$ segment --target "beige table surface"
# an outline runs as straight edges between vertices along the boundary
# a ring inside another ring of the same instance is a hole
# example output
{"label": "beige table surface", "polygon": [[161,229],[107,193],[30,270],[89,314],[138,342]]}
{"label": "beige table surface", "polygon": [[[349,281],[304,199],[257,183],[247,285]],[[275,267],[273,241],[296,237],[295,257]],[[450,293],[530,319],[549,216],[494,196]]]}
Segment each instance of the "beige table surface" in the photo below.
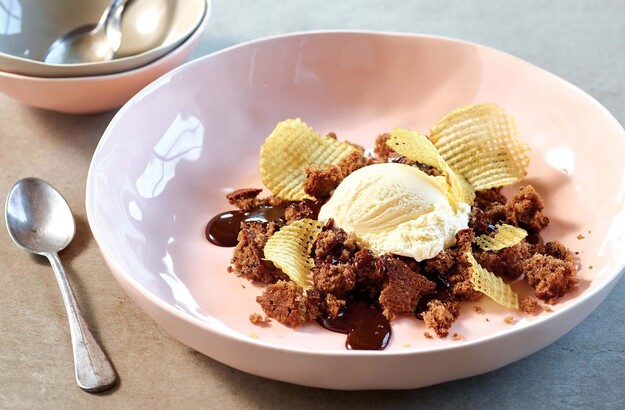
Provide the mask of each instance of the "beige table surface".
{"label": "beige table surface", "polygon": [[[3,225],[0,229],[0,408],[295,408],[336,408],[343,407],[390,408],[438,407],[536,408],[581,407],[620,408],[625,402],[625,331],[623,326],[625,285],[622,281],[596,312],[573,331],[549,347],[525,359],[489,374],[418,390],[399,392],[339,392],[300,387],[243,374],[191,350],[164,332],[126,296],[106,268],[86,222],[84,200],[86,175],[92,153],[114,112],[90,116],[72,116],[33,109],[0,95],[0,197],[4,197],[16,179],[28,176],[44,177],[63,193],[76,215],[77,237],[61,256],[88,322],[114,363],[122,381],[111,391],[97,395],[84,393],[75,385],[66,315],[49,263],[19,250],[12,244]],[[332,28],[350,28],[431,33],[466,39],[495,47],[526,59],[565,78],[591,93],[623,123],[625,119],[625,1],[606,1],[361,1],[283,2],[251,1],[215,1],[211,24],[193,58],[246,40],[291,31]]]}

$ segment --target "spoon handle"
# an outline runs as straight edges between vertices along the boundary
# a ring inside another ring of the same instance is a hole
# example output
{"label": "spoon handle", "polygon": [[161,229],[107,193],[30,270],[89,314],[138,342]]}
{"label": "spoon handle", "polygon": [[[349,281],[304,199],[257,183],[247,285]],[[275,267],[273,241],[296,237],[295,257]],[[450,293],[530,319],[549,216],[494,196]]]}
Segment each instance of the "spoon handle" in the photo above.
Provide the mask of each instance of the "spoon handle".
{"label": "spoon handle", "polygon": [[83,318],[59,257],[57,253],[48,253],[47,256],[52,266],[61,291],[69,322],[74,359],[76,379],[79,387],[88,392],[100,392],[111,387],[115,384],[117,376],[110,362],[89,330],[87,325]]}

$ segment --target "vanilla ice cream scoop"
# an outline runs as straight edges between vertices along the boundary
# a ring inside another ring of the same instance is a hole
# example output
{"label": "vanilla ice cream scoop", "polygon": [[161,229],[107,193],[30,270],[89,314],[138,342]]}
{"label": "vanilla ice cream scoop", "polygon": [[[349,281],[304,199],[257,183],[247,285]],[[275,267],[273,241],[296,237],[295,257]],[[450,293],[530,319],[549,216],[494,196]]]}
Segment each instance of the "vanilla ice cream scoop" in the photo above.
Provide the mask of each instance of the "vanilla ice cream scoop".
{"label": "vanilla ice cream scoop", "polygon": [[367,166],[352,173],[341,182],[330,199],[320,210],[319,220],[324,221],[333,218],[336,226],[356,235],[359,246],[369,248],[377,255],[388,253],[412,257],[418,261],[432,258],[445,248],[454,245],[456,232],[468,226],[469,204],[460,203],[454,211],[447,198],[443,177],[435,177],[427,175],[415,167],[396,163],[386,163]]}

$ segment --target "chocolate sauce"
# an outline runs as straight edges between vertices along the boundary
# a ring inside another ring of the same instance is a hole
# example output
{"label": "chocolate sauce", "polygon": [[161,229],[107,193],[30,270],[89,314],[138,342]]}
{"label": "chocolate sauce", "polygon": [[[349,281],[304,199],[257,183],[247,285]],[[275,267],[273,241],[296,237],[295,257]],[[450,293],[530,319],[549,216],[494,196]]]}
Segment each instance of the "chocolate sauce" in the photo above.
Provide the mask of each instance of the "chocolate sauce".
{"label": "chocolate sauce", "polygon": [[383,314],[379,304],[371,302],[361,295],[348,298],[346,305],[341,311],[336,318],[323,317],[318,319],[318,323],[323,327],[328,330],[340,333],[347,334],[346,346],[348,350],[382,350],[387,346],[391,336],[391,327],[389,322]]}
{"label": "chocolate sauce", "polygon": [[208,222],[205,233],[208,240],[215,245],[225,247],[233,247],[237,245],[237,238],[241,228],[241,222],[250,222],[255,221],[265,223],[272,221],[282,225],[285,223],[285,208],[277,206],[263,206],[249,211],[243,211],[237,210],[224,212],[217,215]]}

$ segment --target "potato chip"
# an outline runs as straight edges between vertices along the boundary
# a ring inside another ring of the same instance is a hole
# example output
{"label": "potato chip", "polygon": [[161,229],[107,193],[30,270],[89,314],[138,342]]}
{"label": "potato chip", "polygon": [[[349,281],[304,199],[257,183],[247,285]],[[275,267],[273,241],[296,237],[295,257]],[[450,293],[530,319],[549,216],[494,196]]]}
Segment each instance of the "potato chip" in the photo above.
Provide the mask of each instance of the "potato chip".
{"label": "potato chip", "polygon": [[327,165],[332,164],[336,165],[356,148],[346,143],[330,138],[321,136],[298,118],[283,121],[278,124],[262,145],[260,153],[260,173],[263,184],[276,195],[282,199],[291,201],[307,199],[314,199],[304,192],[303,183],[306,177],[304,170],[307,165],[314,164],[323,169]]}
{"label": "potato chip", "polygon": [[519,309],[518,295],[514,292],[508,284],[504,283],[502,279],[480,266],[470,251],[466,255],[468,261],[472,266],[470,280],[475,290],[476,290],[486,295],[499,304],[512,309]]}
{"label": "potato chip", "polygon": [[271,261],[301,287],[307,290],[312,288],[312,284],[309,277],[310,272],[314,265],[314,261],[310,256],[312,247],[321,231],[324,224],[322,222],[310,219],[301,219],[283,227],[269,238],[264,248],[265,258]]}
{"label": "potato chip", "polygon": [[518,182],[526,175],[526,170],[529,163],[529,146],[519,140],[515,121],[501,108],[494,104],[488,103],[468,106],[457,109],[448,114],[436,123],[431,130],[430,139],[440,154],[453,169],[459,173],[478,191],[511,184]]}
{"label": "potato chip", "polygon": [[527,236],[527,232],[523,229],[506,224],[498,224],[496,225],[497,230],[494,236],[482,235],[476,238],[476,242],[481,249],[485,251],[495,251],[510,247],[515,245],[522,241]]}
{"label": "potato chip", "polygon": [[400,129],[396,129],[391,133],[391,137],[386,141],[387,145],[403,156],[426,165],[434,167],[442,171],[445,177],[447,188],[450,198],[450,203],[454,205],[459,202],[463,202],[468,204],[472,204],[475,197],[474,191],[470,184],[466,181],[452,169],[438,152],[437,148],[423,135],[415,131]]}

